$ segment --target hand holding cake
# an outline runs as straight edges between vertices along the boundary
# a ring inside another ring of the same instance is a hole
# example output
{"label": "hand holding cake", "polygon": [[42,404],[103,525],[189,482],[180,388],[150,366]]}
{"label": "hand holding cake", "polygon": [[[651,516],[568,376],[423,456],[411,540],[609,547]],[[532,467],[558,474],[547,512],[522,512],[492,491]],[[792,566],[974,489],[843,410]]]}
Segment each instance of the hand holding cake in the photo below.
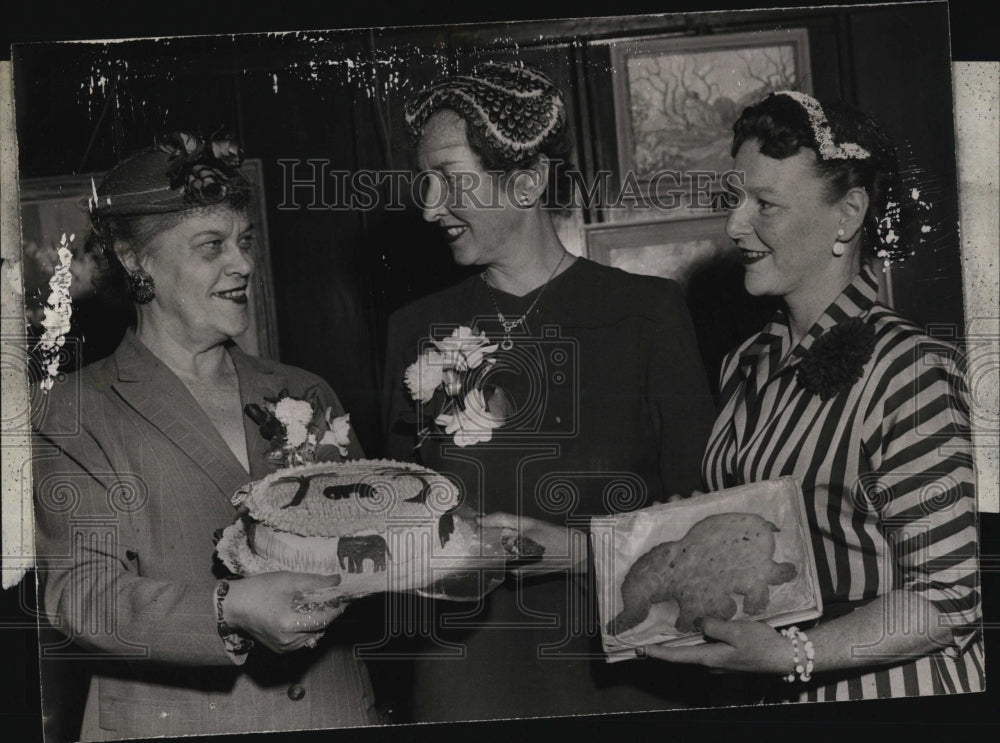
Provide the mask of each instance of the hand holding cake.
{"label": "hand holding cake", "polygon": [[336,586],[340,581],[340,575],[319,575],[280,571],[232,581],[224,605],[224,620],[231,628],[249,636],[275,653],[287,653],[306,647],[313,647],[328,625],[343,613],[347,604],[318,606],[310,613],[301,613],[295,609],[297,597],[305,593]]}
{"label": "hand holding cake", "polygon": [[[386,460],[354,460],[301,465],[282,469],[241,489],[232,499],[240,508],[240,517],[225,530],[217,548],[221,559],[233,573],[246,576],[285,571],[336,578],[336,582],[305,591],[296,602],[309,608],[322,603],[333,606],[371,593],[431,588],[428,595],[467,598],[467,589],[455,589],[455,576],[502,571],[508,559],[537,558],[545,552],[545,546],[518,532],[517,517],[508,517],[477,524],[473,513],[460,510],[460,492],[450,479],[424,467]],[[532,522],[543,539],[557,543],[557,539]],[[565,530],[558,530],[562,545],[567,544]],[[446,578],[452,588],[438,590]],[[476,580],[477,591],[483,591],[480,581]],[[568,554],[561,545],[558,554]]]}

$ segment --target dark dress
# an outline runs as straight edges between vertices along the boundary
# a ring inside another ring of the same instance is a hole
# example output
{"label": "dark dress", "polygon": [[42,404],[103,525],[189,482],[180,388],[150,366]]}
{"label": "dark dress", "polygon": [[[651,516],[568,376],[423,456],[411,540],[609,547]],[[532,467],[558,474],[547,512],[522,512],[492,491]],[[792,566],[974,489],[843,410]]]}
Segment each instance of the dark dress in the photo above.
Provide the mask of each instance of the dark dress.
{"label": "dark dress", "polygon": [[[526,322],[512,333],[514,348],[498,352],[490,378],[511,397],[517,410],[511,422],[493,432],[491,441],[460,448],[445,434],[431,436],[415,451],[414,405],[403,383],[405,369],[416,359],[422,340],[445,337],[458,325],[468,325],[499,342],[503,335],[488,288],[478,275],[403,308],[390,319],[387,366],[387,457],[418,460],[460,482],[466,502],[482,513],[503,511],[586,528],[590,516],[637,509],[700,487],[699,465],[715,412],[681,289],[669,280],[633,275],[580,258],[550,282]],[[412,696],[400,706],[403,716],[418,721],[462,720],[660,709],[694,704],[691,675],[641,661],[607,664],[602,653],[593,576],[560,574],[523,579],[514,573],[479,605],[432,601],[419,608],[431,621],[389,621],[397,634],[422,634],[421,640],[395,644],[396,648],[420,646],[411,669],[399,664],[389,675]],[[493,291],[505,317],[519,318],[544,289],[539,288],[523,297]]]}

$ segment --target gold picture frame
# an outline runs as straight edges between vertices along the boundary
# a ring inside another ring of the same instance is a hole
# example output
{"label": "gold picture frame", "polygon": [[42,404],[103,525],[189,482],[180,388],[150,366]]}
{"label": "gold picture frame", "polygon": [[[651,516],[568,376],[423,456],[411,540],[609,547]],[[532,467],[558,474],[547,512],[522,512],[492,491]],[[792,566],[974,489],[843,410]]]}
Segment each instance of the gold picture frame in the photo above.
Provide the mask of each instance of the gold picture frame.
{"label": "gold picture frame", "polygon": [[678,208],[645,210],[610,210],[613,221],[635,220],[646,215],[655,219],[678,219],[719,214],[720,176],[731,168],[732,125],[743,109],[773,90],[794,89],[812,93],[808,33],[804,27],[780,30],[697,36],[676,36],[615,40],[610,45],[618,159],[618,176],[623,188],[631,179],[644,195],[654,190],[659,197],[678,191],[686,195]]}

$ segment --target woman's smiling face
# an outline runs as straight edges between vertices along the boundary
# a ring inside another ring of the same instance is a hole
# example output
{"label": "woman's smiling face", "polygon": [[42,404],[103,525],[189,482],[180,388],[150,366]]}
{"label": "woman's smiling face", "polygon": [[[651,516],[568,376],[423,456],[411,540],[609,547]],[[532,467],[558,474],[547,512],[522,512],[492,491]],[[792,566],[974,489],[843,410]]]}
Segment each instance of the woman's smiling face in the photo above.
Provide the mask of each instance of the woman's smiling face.
{"label": "woman's smiling face", "polygon": [[504,256],[506,243],[524,218],[524,210],[514,205],[507,192],[508,179],[500,174],[485,172],[479,158],[470,146],[466,134],[466,121],[450,110],[441,110],[431,116],[424,127],[417,149],[417,159],[425,186],[423,214],[425,220],[438,223],[451,247],[454,259],[460,265],[492,265]]}
{"label": "woman's smiling face", "polygon": [[817,288],[817,282],[826,282],[833,261],[838,260],[831,252],[842,216],[838,203],[829,201],[826,182],[815,171],[815,153],[805,148],[795,155],[784,159],[775,159],[761,153],[759,140],[751,139],[742,144],[735,158],[734,169],[744,174],[743,189],[746,195],[738,207],[730,212],[726,226],[727,235],[738,244],[745,267],[745,287],[751,295],[773,295],[787,298],[812,292]]}
{"label": "woman's smiling face", "polygon": [[253,248],[253,227],[246,213],[225,208],[196,211],[173,226],[154,235],[141,252],[140,263],[155,281],[155,297],[147,307],[157,327],[167,331],[177,340],[192,348],[198,348],[224,341],[245,331],[249,323],[247,308],[249,279],[254,267]]}

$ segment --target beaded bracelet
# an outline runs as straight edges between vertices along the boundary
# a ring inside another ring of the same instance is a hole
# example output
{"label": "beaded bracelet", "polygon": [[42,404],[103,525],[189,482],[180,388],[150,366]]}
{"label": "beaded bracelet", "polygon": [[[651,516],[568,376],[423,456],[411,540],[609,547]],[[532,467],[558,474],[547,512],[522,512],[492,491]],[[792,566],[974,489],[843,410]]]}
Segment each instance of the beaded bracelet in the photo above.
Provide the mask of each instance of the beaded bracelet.
{"label": "beaded bracelet", "polygon": [[[815,652],[813,644],[804,632],[800,631],[795,625],[781,630],[781,635],[791,640],[793,656],[793,672],[782,678],[787,682],[795,682],[797,673],[800,681],[805,682],[809,681],[813,672]],[[800,661],[799,650],[800,639],[805,660],[804,664]]]}
{"label": "beaded bracelet", "polygon": [[219,581],[215,591],[217,614],[217,630],[225,645],[227,651],[235,655],[245,655],[254,645],[253,640],[244,637],[230,627],[224,619],[223,602],[229,591],[229,582],[224,579]]}

